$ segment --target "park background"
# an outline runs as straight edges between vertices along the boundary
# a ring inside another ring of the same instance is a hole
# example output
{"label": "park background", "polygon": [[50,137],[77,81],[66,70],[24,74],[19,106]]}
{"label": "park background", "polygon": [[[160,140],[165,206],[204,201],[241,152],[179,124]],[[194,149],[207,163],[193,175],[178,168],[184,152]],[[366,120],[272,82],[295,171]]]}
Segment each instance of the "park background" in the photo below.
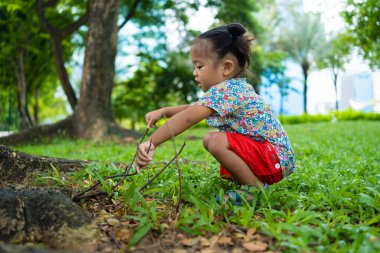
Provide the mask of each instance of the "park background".
{"label": "park background", "polygon": [[[13,192],[20,198],[27,191],[61,192],[83,212],[91,214],[99,229],[96,246],[104,252],[145,251],[160,252],[376,252],[380,250],[379,236],[380,214],[380,125],[379,121],[380,9],[376,0],[318,1],[305,0],[237,1],[210,0],[205,1],[160,0],[90,1],[68,0],[0,1],[0,130],[4,136],[0,138],[0,198],[4,198],[4,191]],[[157,149],[153,166],[139,175],[129,176],[137,142],[145,136],[145,113],[160,107],[194,102],[201,95],[192,76],[193,67],[188,54],[190,41],[209,28],[238,21],[246,27],[250,35],[256,37],[252,52],[251,84],[275,108],[289,136],[297,158],[297,171],[241,207],[215,203],[215,195],[223,196],[224,191],[238,186],[221,180],[218,176],[218,164],[202,148],[202,136],[211,130],[203,122]],[[41,248],[94,251],[84,247],[89,242],[63,244],[68,233],[56,235],[54,231],[42,227],[34,228],[49,236],[33,237],[27,227],[15,236],[2,237],[10,231],[9,226],[0,227],[0,249],[26,250],[16,245],[31,242],[36,251]],[[42,217],[29,215],[38,221]]]}

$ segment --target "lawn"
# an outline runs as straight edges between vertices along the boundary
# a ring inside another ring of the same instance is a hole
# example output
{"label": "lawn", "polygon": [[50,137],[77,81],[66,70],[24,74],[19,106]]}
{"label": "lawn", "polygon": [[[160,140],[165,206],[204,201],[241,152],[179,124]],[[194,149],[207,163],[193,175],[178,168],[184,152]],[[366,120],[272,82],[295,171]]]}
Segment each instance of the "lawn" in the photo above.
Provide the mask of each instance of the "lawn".
{"label": "lawn", "polygon": [[[186,146],[181,154],[178,165],[182,173],[181,198],[184,202],[180,213],[174,220],[176,229],[194,237],[212,238],[229,226],[235,227],[239,231],[255,233],[265,242],[265,249],[292,252],[306,251],[321,252],[380,252],[380,122],[354,121],[348,122],[285,125],[295,151],[297,160],[297,171],[282,181],[259,194],[257,198],[241,207],[217,204],[214,196],[235,186],[218,178],[218,165],[213,158],[204,151],[202,145],[202,136],[211,129],[201,128],[194,128],[175,138],[176,151],[186,139]],[[174,143],[170,141],[157,148],[154,163],[151,169],[145,170],[140,174],[126,179],[117,193],[110,193],[116,203],[122,201],[123,210],[118,213],[120,219],[135,222],[134,231],[125,243],[132,247],[149,231],[162,231],[171,226],[172,216],[179,198],[179,183],[176,162],[163,172],[141,195],[137,190],[156,174],[158,170],[164,166],[161,162],[168,162],[175,154]],[[89,186],[97,180],[121,172],[111,161],[131,162],[135,149],[134,145],[124,146],[108,143],[97,143],[82,141],[55,140],[51,144],[20,146],[14,148],[21,151],[47,156],[107,161],[108,163],[91,165],[83,171],[68,175],[58,175],[55,171],[39,176],[38,181],[41,185],[78,187],[78,190]],[[109,190],[116,181],[103,181],[103,190]],[[232,243],[227,240],[225,244],[230,248]],[[247,228],[255,228],[257,232],[253,232]],[[91,208],[84,203],[83,208]]]}

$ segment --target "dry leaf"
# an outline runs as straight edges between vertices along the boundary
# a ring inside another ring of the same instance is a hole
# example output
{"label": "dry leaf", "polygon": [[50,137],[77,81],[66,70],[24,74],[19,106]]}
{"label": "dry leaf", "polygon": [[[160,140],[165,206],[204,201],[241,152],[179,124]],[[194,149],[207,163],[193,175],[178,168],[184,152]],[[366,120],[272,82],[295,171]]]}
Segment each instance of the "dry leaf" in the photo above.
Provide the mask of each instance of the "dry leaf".
{"label": "dry leaf", "polygon": [[231,237],[227,237],[223,236],[218,239],[218,244],[221,245],[225,246],[228,245],[232,245],[233,243],[232,244],[232,239]]}
{"label": "dry leaf", "polygon": [[246,238],[246,235],[242,233],[238,232],[237,232],[233,234],[234,236],[235,237],[239,239]]}
{"label": "dry leaf", "polygon": [[196,243],[197,245],[200,239],[198,238],[187,238],[189,239],[184,239],[181,241],[183,245],[191,247],[196,245]]}
{"label": "dry leaf", "polygon": [[108,220],[107,218],[107,223],[112,226],[114,226],[120,223],[121,222],[117,219],[113,218],[109,218]]}
{"label": "dry leaf", "polygon": [[173,249],[173,253],[187,253],[187,251],[183,249]]}
{"label": "dry leaf", "polygon": [[133,234],[132,230],[124,229],[119,229],[121,230],[117,230],[115,234],[116,238],[121,241],[128,242],[131,238]]}
{"label": "dry leaf", "polygon": [[210,243],[210,247],[214,247],[212,246],[218,241],[219,237],[215,235],[213,236],[209,239]]}
{"label": "dry leaf", "polygon": [[199,252],[204,253],[216,253],[217,251],[213,249],[209,248],[205,249],[203,249]]}
{"label": "dry leaf", "polygon": [[210,245],[210,241],[206,238],[202,237],[200,240],[201,242],[201,246],[205,247],[209,247]]}
{"label": "dry leaf", "polygon": [[243,246],[245,249],[251,252],[258,251],[263,251],[267,249],[268,245],[268,244],[263,242],[257,241],[253,242],[244,243]]}
{"label": "dry leaf", "polygon": [[257,231],[256,228],[249,228],[247,232],[245,237],[245,241],[247,242],[253,239],[253,236],[256,232]]}

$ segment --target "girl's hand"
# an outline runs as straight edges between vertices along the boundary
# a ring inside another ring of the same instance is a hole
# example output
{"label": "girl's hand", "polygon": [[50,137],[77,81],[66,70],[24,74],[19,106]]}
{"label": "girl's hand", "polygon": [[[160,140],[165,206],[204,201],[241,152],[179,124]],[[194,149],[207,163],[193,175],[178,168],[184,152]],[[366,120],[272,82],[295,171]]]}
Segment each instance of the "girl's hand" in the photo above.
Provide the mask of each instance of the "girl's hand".
{"label": "girl's hand", "polygon": [[155,148],[153,144],[149,141],[148,141],[140,144],[138,147],[136,159],[136,169],[137,173],[140,173],[140,168],[143,168],[150,164],[153,158]]}
{"label": "girl's hand", "polygon": [[155,127],[157,121],[163,117],[164,116],[164,112],[163,108],[147,113],[146,116],[146,123],[148,128],[150,128]]}

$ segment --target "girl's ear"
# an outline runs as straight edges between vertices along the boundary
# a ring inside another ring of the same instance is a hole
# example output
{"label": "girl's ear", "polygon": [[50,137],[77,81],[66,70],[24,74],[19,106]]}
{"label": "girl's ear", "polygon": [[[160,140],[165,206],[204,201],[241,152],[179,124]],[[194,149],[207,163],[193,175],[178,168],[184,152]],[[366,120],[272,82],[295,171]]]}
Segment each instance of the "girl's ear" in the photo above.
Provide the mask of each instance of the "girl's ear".
{"label": "girl's ear", "polygon": [[227,59],[226,59],[223,64],[223,75],[227,77],[228,76],[229,76],[233,73],[235,68],[235,64],[233,60]]}

